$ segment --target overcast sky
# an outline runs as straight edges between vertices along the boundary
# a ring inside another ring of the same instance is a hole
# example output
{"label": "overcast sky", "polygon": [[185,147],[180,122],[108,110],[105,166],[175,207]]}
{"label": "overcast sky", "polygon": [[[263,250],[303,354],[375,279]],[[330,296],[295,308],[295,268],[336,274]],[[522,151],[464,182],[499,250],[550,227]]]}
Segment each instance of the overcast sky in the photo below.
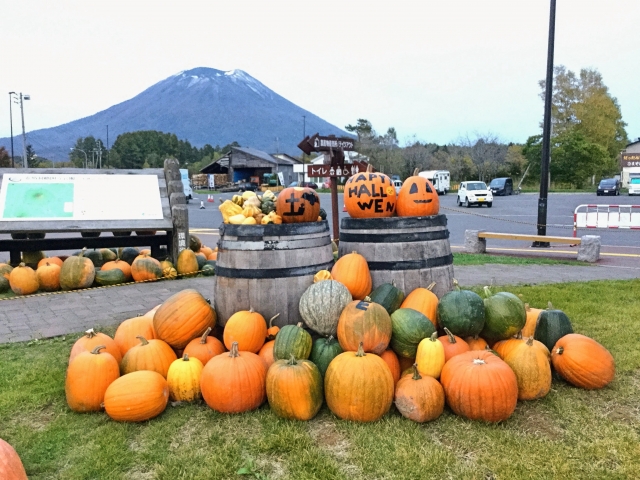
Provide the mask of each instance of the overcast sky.
{"label": "overcast sky", "polygon": [[[304,1],[136,0],[82,1],[60,0],[0,0],[2,16],[2,65],[0,86],[6,100],[0,102],[0,137],[9,136],[9,90],[32,95],[25,105],[26,131],[62,124],[97,112],[135,96],[153,84],[180,71],[201,66],[223,70],[242,69],[285,98],[340,127],[366,117],[380,134],[395,126],[402,144],[413,138],[442,144],[478,134],[494,134],[504,141],[522,142],[538,132],[543,110],[538,81],[545,77],[550,0],[434,0],[385,2],[345,0]],[[586,66],[599,69],[612,95],[618,99],[630,138],[640,137],[640,0],[557,0],[555,62],[577,72]],[[14,108],[14,135],[20,132],[20,108]]]}

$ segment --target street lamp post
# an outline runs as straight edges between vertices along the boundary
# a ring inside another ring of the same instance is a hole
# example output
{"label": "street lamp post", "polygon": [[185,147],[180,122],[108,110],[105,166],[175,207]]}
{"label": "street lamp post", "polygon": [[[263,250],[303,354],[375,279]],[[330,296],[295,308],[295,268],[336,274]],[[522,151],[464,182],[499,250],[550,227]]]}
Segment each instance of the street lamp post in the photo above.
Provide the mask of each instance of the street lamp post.
{"label": "street lamp post", "polygon": [[11,145],[11,164],[12,168],[15,168],[14,157],[13,131],[12,114],[12,104],[14,100],[14,95],[16,95],[16,92],[9,92],[10,106],[10,123]]}
{"label": "street lamp post", "polygon": [[70,148],[71,151],[76,150],[78,150],[84,153],[85,157],[85,170],[87,167],[88,161],[87,154],[85,150],[74,147]]}
{"label": "street lamp post", "polygon": [[26,151],[26,136],[24,120],[23,100],[30,100],[30,95],[23,95],[21,91],[20,96],[20,103],[21,111],[22,125],[23,147],[23,166],[25,169],[28,168],[27,156]]}

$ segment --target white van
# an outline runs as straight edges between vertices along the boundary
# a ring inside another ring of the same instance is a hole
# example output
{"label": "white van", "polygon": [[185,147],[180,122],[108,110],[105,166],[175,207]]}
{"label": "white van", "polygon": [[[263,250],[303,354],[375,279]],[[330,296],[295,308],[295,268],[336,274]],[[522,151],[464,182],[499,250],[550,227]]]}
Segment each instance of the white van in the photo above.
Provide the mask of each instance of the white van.
{"label": "white van", "polygon": [[441,171],[433,170],[431,171],[427,171],[419,172],[419,176],[426,178],[432,183],[436,190],[439,195],[441,194],[446,195],[450,189],[450,171]]}
{"label": "white van", "polygon": [[182,184],[183,182],[183,188],[187,203],[193,198],[193,192],[191,187],[189,178],[188,171],[187,169],[180,169]]}

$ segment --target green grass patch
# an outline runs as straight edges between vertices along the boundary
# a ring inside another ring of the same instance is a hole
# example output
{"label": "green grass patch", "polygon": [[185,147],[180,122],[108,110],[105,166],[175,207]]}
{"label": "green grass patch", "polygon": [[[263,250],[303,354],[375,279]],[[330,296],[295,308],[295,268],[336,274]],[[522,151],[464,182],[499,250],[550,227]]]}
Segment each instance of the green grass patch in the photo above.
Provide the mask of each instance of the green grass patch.
{"label": "green grass patch", "polygon": [[0,299],[9,298],[15,297],[16,296],[14,292],[11,290],[6,291],[8,292],[0,293]]}
{"label": "green grass patch", "polygon": [[591,265],[584,262],[579,262],[575,260],[569,260],[535,257],[523,257],[483,254],[472,254],[456,252],[453,255],[454,265],[461,266],[492,264],[525,265],[563,265],[586,266]]}
{"label": "green grass patch", "polygon": [[11,443],[21,455],[30,479],[237,479],[248,478],[291,479],[379,479],[454,478],[458,479],[595,478],[619,479],[636,478],[640,463],[640,348],[640,322],[635,321],[640,310],[640,280],[506,287],[535,307],[543,308],[550,301],[569,315],[577,332],[590,336],[609,348],[617,362],[617,375],[611,385],[599,391],[584,391],[556,379],[548,396],[539,401],[520,402],[512,418],[497,425],[459,419],[448,410],[436,421],[419,425],[401,417],[394,408],[382,420],[366,425],[337,420],[325,406],[311,422],[287,422],[275,416],[266,405],[254,412],[240,415],[220,415],[203,404],[171,406],[158,418],[138,424],[121,424],[110,420],[104,413],[76,414],[67,409],[64,393],[64,379],[69,351],[80,334],[27,343],[0,345],[0,436]]}

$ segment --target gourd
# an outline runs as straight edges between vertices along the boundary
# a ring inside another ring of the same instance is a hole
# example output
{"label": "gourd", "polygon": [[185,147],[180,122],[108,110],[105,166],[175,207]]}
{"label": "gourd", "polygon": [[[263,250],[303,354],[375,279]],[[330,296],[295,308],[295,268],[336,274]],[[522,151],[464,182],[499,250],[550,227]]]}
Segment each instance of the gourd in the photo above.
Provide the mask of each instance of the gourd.
{"label": "gourd", "polygon": [[535,347],[533,337],[527,339],[511,350],[503,360],[509,365],[516,375],[518,386],[518,400],[532,400],[545,397],[550,389],[552,380],[551,369],[548,357],[541,349]]}
{"label": "gourd", "polygon": [[361,255],[355,251],[341,257],[334,265],[331,271],[332,278],[346,286],[354,300],[363,300],[371,291],[372,285],[372,281],[368,265],[366,259]]}
{"label": "gourd", "polygon": [[188,343],[183,352],[184,354],[188,354],[190,358],[197,358],[204,366],[212,358],[227,351],[221,341],[213,336],[209,335],[212,329],[210,326],[207,329],[200,338],[195,338]]}
{"label": "gourd", "polygon": [[327,270],[320,270],[315,274],[313,279],[314,283],[316,283],[325,280],[332,280],[331,272]]}
{"label": "gourd", "polygon": [[151,419],[161,414],[165,409],[168,403],[169,391],[166,379],[158,373],[153,371],[143,370],[124,375],[112,382],[107,389],[105,393],[104,405],[107,415],[116,421],[139,422]]}
{"label": "gourd", "polygon": [[447,293],[438,301],[437,310],[438,323],[440,327],[446,327],[455,335],[462,337],[476,336],[480,334],[485,322],[485,310],[484,303],[481,297],[474,292],[467,290],[461,290],[454,280],[454,290]]}
{"label": "gourd", "polygon": [[573,385],[585,389],[599,389],[605,387],[615,378],[615,362],[613,357],[607,349],[596,341],[581,334],[570,333],[560,338],[551,351],[551,363],[560,376]]}
{"label": "gourd", "polygon": [[291,355],[300,360],[305,360],[309,358],[313,344],[311,335],[302,328],[302,321],[295,325],[286,325],[281,328],[275,339],[273,354],[275,360],[285,360],[291,357]]}
{"label": "gourd", "polygon": [[392,331],[392,335],[390,343],[392,350],[400,356],[407,358],[415,358],[419,343],[424,339],[429,337],[435,332],[435,328],[428,318],[420,312],[411,308],[399,308],[391,315]]}
{"label": "gourd", "polygon": [[384,307],[391,316],[397,309],[399,309],[405,298],[404,292],[396,287],[395,282],[382,284],[372,291],[369,296],[372,302],[378,303]]}
{"label": "gourd", "polygon": [[422,340],[418,346],[415,362],[421,375],[425,376],[430,376],[434,378],[439,378],[443,367],[445,363],[445,352],[443,343],[438,340],[437,332],[434,332],[430,337]]}
{"label": "gourd", "polygon": [[273,325],[273,321],[277,318],[278,318],[280,314],[278,313],[269,320],[268,325],[267,331],[266,340],[274,340],[277,334],[279,333],[280,329],[277,325]]}
{"label": "gourd", "polygon": [[139,345],[133,347],[126,352],[120,364],[120,369],[122,375],[141,370],[148,370],[157,372],[166,378],[170,366],[177,358],[176,354],[166,342],[158,339],[154,339],[148,340],[141,336],[136,336],[140,341]]}
{"label": "gourd", "polygon": [[169,398],[174,401],[192,402],[200,397],[200,377],[203,369],[203,365],[198,358],[189,358],[189,355],[185,353],[182,358],[174,360],[169,368],[167,375],[167,382],[169,389]]}
{"label": "gourd", "polygon": [[67,403],[72,410],[78,412],[101,411],[106,390],[111,383],[120,377],[119,366],[115,358],[105,350],[105,345],[98,345],[93,350],[80,353],[68,366],[65,381],[65,392]]}
{"label": "gourd", "polygon": [[197,291],[193,289],[185,289],[169,297],[156,311],[153,319],[153,323],[157,338],[164,340],[173,348],[182,349],[194,338],[201,336],[208,327],[214,328],[216,321],[216,313],[207,300]]}
{"label": "gourd", "polygon": [[225,326],[223,334],[223,341],[226,347],[230,350],[233,343],[238,343],[238,350],[257,353],[265,342],[267,330],[267,325],[263,316],[251,309],[248,311],[240,311],[233,314],[228,320]]}
{"label": "gourd", "polygon": [[121,260],[120,258],[116,258],[116,260],[105,263],[101,268],[100,272],[105,272],[113,269],[117,269],[121,271],[124,275],[126,281],[130,281],[132,277],[131,274],[131,265],[125,261]]}
{"label": "gourd", "polygon": [[345,307],[353,300],[352,296],[348,289],[341,283],[335,280],[326,280],[311,285],[305,290],[300,299],[299,306],[299,311],[302,318],[308,327],[314,331],[322,335],[335,335],[340,316]]}
{"label": "gourd", "polygon": [[194,234],[190,234],[189,241],[189,249],[196,253],[200,251],[202,244],[201,240],[195,235]]}
{"label": "gourd", "polygon": [[469,351],[456,356],[444,364],[440,378],[440,381],[444,389],[446,402],[455,414],[459,415],[472,420],[481,420],[489,422],[497,422],[508,419],[516,408],[518,397],[518,385],[516,377],[512,369],[499,357],[488,351]]}
{"label": "gourd", "polygon": [[241,204],[239,205],[229,200],[227,200],[218,207],[222,215],[224,223],[229,223],[230,218],[236,215],[241,214],[242,210]]}
{"label": "gourd", "polygon": [[126,282],[127,280],[123,271],[117,268],[114,268],[110,270],[102,270],[96,271],[95,277],[94,281],[96,285],[102,286],[115,285],[121,284]]}
{"label": "gourd", "polygon": [[339,354],[343,353],[343,350],[338,341],[332,336],[327,337],[329,338],[319,338],[314,341],[310,355],[309,360],[313,362],[318,368],[322,376],[324,377],[327,369],[332,360]]}
{"label": "gourd", "polygon": [[140,253],[136,247],[125,247],[119,250],[119,258],[124,261],[131,265],[135,259]]}
{"label": "gourd", "polygon": [[191,277],[195,276],[198,270],[198,262],[195,253],[190,249],[184,249],[179,253],[177,262],[176,263],[176,269],[177,273],[186,277]]}
{"label": "gourd", "polygon": [[361,343],[365,352],[371,352],[379,355],[387,348],[391,339],[392,331],[391,319],[385,309],[379,304],[355,300],[347,305],[340,316],[337,328],[337,337],[342,348],[346,351],[356,351]]}
{"label": "gourd", "polygon": [[412,375],[407,375],[401,378],[396,385],[394,402],[398,410],[404,417],[419,423],[434,420],[440,416],[444,410],[445,398],[443,387],[436,379],[430,376],[421,376],[415,363]]}
{"label": "gourd", "polygon": [[573,328],[570,320],[566,314],[560,310],[554,309],[550,301],[547,309],[540,312],[537,319],[534,338],[544,344],[549,350],[553,349],[558,340],[564,336],[573,332]]}
{"label": "gourd", "polygon": [[36,273],[32,268],[27,266],[23,263],[20,263],[20,265],[12,270],[9,275],[9,283],[12,291],[17,295],[29,295],[37,292],[39,288],[39,284]]}
{"label": "gourd", "polygon": [[265,387],[267,368],[264,360],[254,353],[246,351],[238,351],[238,342],[234,342],[231,346],[230,352],[213,357],[204,367],[201,377],[201,389],[203,398],[209,407],[222,413],[240,413],[258,408],[266,399],[266,391]]}
{"label": "gourd", "polygon": [[357,352],[351,351],[344,352],[336,357],[328,366],[324,379],[325,399],[330,410],[341,419],[362,422],[369,422],[378,420],[388,411],[392,403],[394,394],[394,382],[393,377],[386,363],[377,355],[365,353],[362,344],[358,348]]}
{"label": "gourd", "polygon": [[437,327],[437,320],[436,320],[438,301],[438,297],[431,291],[436,284],[435,281],[425,288],[421,287],[415,289],[405,298],[400,307],[401,308],[411,308],[420,312],[428,318],[435,327]]}
{"label": "gourd", "polygon": [[69,256],[63,263],[60,273],[60,283],[62,290],[72,290],[76,289],[87,288],[91,286],[95,277],[95,269],[93,263],[89,259],[84,257],[84,253],[87,249],[83,249],[78,256]]}
{"label": "gourd", "polygon": [[291,420],[300,420],[304,421],[312,419],[319,411],[323,402],[323,379],[316,365],[308,360],[297,359],[292,354],[288,360],[282,359],[277,361],[269,367],[266,377],[266,392],[269,404],[274,413],[279,417]]}
{"label": "gourd", "polygon": [[154,280],[162,278],[163,274],[161,266],[159,261],[150,256],[138,256],[133,262],[131,266],[131,273],[134,281],[138,282]]}
{"label": "gourd", "polygon": [[485,309],[485,323],[480,334],[489,343],[509,338],[520,332],[526,321],[526,313],[524,304],[520,298],[513,294],[508,292],[500,292],[493,295],[489,287],[484,287],[485,297],[484,301]]}

